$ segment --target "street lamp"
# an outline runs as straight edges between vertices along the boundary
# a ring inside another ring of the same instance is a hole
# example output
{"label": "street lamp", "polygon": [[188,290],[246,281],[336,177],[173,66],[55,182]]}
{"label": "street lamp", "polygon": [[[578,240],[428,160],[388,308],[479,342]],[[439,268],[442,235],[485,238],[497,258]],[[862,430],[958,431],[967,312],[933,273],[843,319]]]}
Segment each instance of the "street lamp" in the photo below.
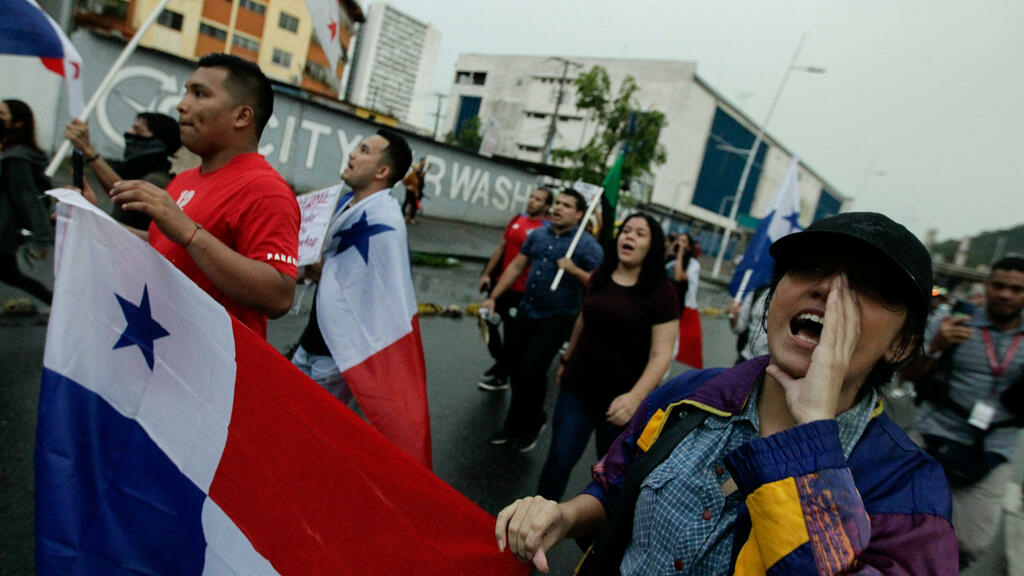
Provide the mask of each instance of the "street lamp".
{"label": "street lamp", "polygon": [[718,278],[725,253],[733,230],[737,225],[737,215],[747,181],[758,150],[764,136],[764,131],[771,119],[777,104],[786,85],[791,72],[795,70],[809,73],[822,74],[826,72],[825,68],[810,66],[799,66],[795,64],[807,36],[805,32],[801,37],[789,65],[786,69],[771,103],[764,121],[758,128],[753,145],[747,153],[747,158],[735,195],[735,200],[730,211],[729,222],[723,228],[723,238],[713,267],[712,276]]}

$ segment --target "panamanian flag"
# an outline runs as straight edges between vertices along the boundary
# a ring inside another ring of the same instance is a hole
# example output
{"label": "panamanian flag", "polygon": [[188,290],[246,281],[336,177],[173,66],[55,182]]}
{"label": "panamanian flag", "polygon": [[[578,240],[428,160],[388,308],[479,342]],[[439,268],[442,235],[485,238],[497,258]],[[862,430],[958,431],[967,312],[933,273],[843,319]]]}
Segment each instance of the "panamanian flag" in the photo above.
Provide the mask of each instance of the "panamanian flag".
{"label": "panamanian flag", "polygon": [[[781,185],[773,199],[768,212],[761,220],[740,263],[737,267],[729,286],[730,294],[741,298],[760,287],[771,282],[774,271],[775,262],[769,251],[771,244],[782,237],[799,230],[800,200],[798,176],[799,156],[794,156]],[[745,276],[749,276],[746,282],[742,281]]]}
{"label": "panamanian flag", "polygon": [[70,116],[78,118],[82,113],[84,108],[82,70],[82,59],[77,50],[57,23],[33,0],[0,0],[0,54],[28,56],[37,56],[48,69],[64,77]]}
{"label": "panamanian flag", "polygon": [[59,200],[55,292],[47,337],[38,419],[36,458],[37,569],[39,574],[244,574],[248,575],[485,574],[525,574],[525,567],[494,546],[493,519],[381,436],[235,319],[158,253],[72,191],[55,191]]}
{"label": "panamanian flag", "polygon": [[412,281],[406,228],[400,206],[387,190],[381,190],[355,203],[351,191],[339,201],[338,212],[329,225],[323,255],[323,266],[316,298],[317,320],[329,350],[368,421],[386,437],[427,468],[432,467],[430,427],[426,386],[426,372],[415,296]]}

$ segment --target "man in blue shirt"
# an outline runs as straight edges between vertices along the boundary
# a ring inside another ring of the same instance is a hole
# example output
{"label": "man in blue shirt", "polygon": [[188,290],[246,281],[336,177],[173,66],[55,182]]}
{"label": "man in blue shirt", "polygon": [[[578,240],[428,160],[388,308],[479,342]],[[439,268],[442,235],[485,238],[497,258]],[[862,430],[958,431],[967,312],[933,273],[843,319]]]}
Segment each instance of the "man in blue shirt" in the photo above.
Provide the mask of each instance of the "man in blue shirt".
{"label": "man in blue shirt", "polygon": [[961,566],[988,549],[994,538],[1019,433],[1024,421],[1024,350],[1018,350],[1024,333],[1024,257],[1008,256],[993,264],[985,288],[985,306],[970,313],[958,313],[956,306],[951,316],[935,319],[925,332],[927,358],[924,377],[917,390],[923,402],[917,415],[916,428],[923,438],[926,448],[944,468],[952,486],[953,522],[961,548]]}
{"label": "man in blue shirt", "polygon": [[[497,299],[508,289],[526,268],[530,269],[523,297],[518,309],[514,334],[508,343],[508,357],[511,370],[512,397],[504,426],[488,439],[491,444],[498,445],[509,443],[519,452],[527,452],[533,449],[546,420],[544,405],[547,383],[546,374],[552,360],[562,345],[570,336],[582,299],[583,288],[603,258],[603,250],[591,235],[583,233],[572,257],[564,257],[586,209],[586,201],[577,191],[569,189],[560,193],[555,201],[549,218],[550,226],[539,228],[527,238],[519,253],[505,269],[490,296],[481,306],[493,310]],[[558,269],[565,269],[565,274],[556,291],[550,288]]]}

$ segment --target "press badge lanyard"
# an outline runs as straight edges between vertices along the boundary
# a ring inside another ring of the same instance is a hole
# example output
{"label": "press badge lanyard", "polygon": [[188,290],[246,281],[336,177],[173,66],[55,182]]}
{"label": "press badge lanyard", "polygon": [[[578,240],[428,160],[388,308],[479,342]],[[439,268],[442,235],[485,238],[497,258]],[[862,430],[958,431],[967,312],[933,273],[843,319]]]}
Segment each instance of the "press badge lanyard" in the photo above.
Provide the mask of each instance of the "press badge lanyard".
{"label": "press badge lanyard", "polygon": [[993,375],[998,379],[1005,373],[1014,358],[1022,337],[1022,333],[1017,333],[1005,352],[1002,361],[997,361],[995,348],[989,328],[982,328],[981,330],[990,368]]}
{"label": "press badge lanyard", "polygon": [[[991,334],[988,328],[982,328],[981,332],[991,371],[996,379],[988,394],[988,398],[994,398],[999,379],[1008,368],[1014,358],[1022,337],[1022,333],[1017,333],[1005,352],[1002,361],[997,360],[995,348]],[[996,413],[996,408],[986,400],[977,400],[974,405],[968,419],[968,424],[982,430],[989,430]]]}

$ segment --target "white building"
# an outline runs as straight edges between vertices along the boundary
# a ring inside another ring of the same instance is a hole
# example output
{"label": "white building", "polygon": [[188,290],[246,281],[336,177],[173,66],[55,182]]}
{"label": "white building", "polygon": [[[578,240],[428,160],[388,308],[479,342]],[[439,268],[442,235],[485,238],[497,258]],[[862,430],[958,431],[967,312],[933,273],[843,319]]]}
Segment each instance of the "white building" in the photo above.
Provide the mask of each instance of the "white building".
{"label": "white building", "polygon": [[431,95],[431,87],[439,49],[441,34],[437,29],[402,12],[385,3],[376,3],[368,7],[365,23],[361,24],[356,40],[352,67],[347,86],[347,100],[354,104],[390,115],[418,127],[428,126],[427,116]]}
{"label": "white building", "polygon": [[[494,154],[540,163],[560,88],[566,89],[559,111],[553,148],[577,149],[593,136],[596,126],[584,111],[576,109],[574,79],[597,64],[607,69],[615,95],[627,74],[634,77],[640,89],[637,97],[639,111],[659,109],[668,119],[659,139],[667,154],[667,163],[655,169],[649,181],[651,206],[718,226],[726,225],[746,157],[755,137],[757,125],[731,105],[696,74],[696,62],[681,61],[573,58],[567,69],[564,59],[547,57],[468,54],[459,56],[448,100],[443,133],[458,132],[464,122],[477,115],[482,125],[498,130]],[[793,155],[769,135],[765,135],[739,206],[740,224],[764,216]],[[799,176],[801,195],[801,222],[805,225],[814,220],[839,212],[845,198],[806,164],[801,164]]]}

